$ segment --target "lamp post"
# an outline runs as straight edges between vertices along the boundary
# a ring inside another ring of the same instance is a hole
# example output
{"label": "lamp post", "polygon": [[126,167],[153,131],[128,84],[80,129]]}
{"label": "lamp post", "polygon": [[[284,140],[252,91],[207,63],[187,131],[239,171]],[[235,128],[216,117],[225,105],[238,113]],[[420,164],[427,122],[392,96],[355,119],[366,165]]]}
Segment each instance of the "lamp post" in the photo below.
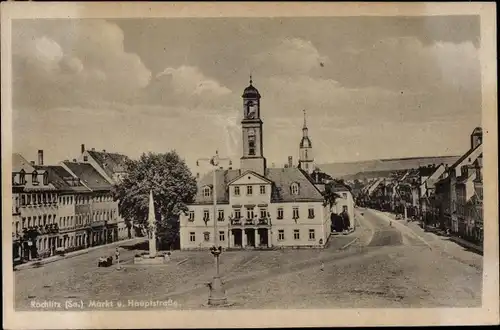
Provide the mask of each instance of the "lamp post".
{"label": "lamp post", "polygon": [[227,305],[227,299],[219,273],[219,258],[223,248],[219,244],[218,240],[217,223],[218,222],[217,215],[217,196],[216,189],[217,185],[216,172],[221,161],[228,161],[231,166],[231,162],[229,158],[220,158],[217,150],[215,154],[212,158],[201,158],[196,161],[198,166],[200,161],[206,161],[214,167],[213,172],[213,186],[212,190],[213,200],[213,219],[214,223],[213,227],[214,233],[214,246],[210,250],[211,254],[214,255],[215,259],[216,272],[211,283],[208,284],[210,289],[208,301],[208,305],[215,306]]}

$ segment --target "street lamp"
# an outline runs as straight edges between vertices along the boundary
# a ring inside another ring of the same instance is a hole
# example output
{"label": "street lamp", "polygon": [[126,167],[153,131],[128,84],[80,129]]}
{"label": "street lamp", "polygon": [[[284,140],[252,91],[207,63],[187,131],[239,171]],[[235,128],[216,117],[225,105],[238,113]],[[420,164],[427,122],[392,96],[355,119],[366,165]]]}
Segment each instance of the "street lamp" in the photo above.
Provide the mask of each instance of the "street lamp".
{"label": "street lamp", "polygon": [[227,299],[219,273],[219,258],[223,248],[218,243],[217,220],[217,201],[216,186],[217,182],[216,177],[216,172],[221,161],[228,161],[231,166],[231,162],[229,158],[220,158],[217,150],[215,154],[212,158],[201,158],[197,160],[197,167],[200,161],[205,161],[214,167],[213,172],[213,186],[212,190],[213,200],[214,242],[214,246],[210,250],[211,254],[214,255],[215,259],[216,272],[211,283],[208,284],[210,289],[208,301],[208,305],[216,306],[227,305]]}

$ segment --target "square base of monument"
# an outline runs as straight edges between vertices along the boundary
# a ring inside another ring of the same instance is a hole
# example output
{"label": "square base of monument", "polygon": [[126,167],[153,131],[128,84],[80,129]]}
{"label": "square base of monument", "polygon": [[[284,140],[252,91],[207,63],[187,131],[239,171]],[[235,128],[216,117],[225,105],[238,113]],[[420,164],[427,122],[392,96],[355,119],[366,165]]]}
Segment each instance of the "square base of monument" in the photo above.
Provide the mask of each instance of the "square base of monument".
{"label": "square base of monument", "polygon": [[148,255],[142,255],[144,256],[134,258],[134,264],[145,265],[154,265],[163,264],[167,262],[167,261],[164,256],[161,256],[151,257]]}

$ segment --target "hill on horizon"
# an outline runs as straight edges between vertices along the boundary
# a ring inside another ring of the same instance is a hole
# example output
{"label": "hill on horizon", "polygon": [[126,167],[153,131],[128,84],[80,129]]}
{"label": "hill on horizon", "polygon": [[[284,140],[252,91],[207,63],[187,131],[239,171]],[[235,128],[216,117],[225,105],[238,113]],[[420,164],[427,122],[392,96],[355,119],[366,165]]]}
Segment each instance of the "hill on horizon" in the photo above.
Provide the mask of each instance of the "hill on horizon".
{"label": "hill on horizon", "polygon": [[461,156],[434,156],[432,157],[415,157],[405,158],[383,159],[351,162],[331,163],[317,165],[321,170],[334,178],[341,178],[347,180],[369,178],[387,175],[392,171],[409,169],[413,168],[417,168],[421,166],[445,164],[451,165],[457,161]]}

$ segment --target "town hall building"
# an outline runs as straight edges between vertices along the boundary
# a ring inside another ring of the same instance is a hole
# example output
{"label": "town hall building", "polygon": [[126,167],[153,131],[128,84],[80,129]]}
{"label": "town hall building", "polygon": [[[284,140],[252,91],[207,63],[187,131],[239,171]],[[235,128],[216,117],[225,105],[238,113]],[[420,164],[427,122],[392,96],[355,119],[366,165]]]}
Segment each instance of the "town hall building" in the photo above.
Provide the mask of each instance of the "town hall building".
{"label": "town hall building", "polygon": [[[303,136],[300,153],[301,167],[268,168],[264,155],[263,124],[261,119],[260,94],[250,81],[250,85],[243,91],[242,148],[242,156],[240,160],[240,169],[215,170],[215,187],[213,172],[207,174],[198,181],[198,190],[193,204],[188,205],[188,212],[180,216],[180,235],[181,249],[207,249],[215,245],[213,221],[217,221],[217,241],[220,246],[233,249],[287,247],[324,247],[330,235],[330,209],[324,206],[324,198],[308,173],[313,165],[310,153],[311,144],[307,134],[307,127],[304,120]],[[217,212],[214,212],[213,200],[214,192],[216,196]]]}

